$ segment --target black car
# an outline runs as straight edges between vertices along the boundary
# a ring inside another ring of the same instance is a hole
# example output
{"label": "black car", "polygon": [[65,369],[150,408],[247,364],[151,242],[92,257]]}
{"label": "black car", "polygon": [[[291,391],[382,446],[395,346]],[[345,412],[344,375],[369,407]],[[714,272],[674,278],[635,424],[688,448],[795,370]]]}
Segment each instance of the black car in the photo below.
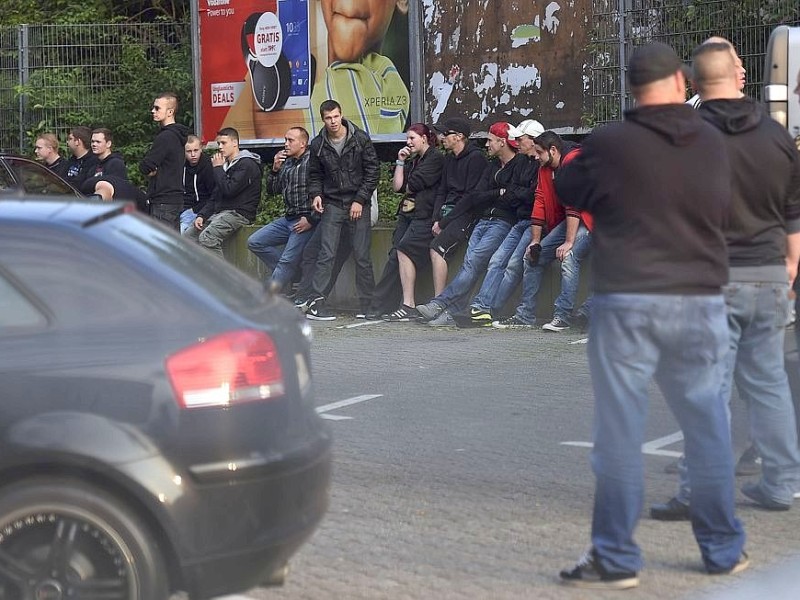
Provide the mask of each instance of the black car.
{"label": "black car", "polygon": [[131,204],[9,200],[0,202],[0,540],[0,599],[103,598],[162,600],[178,589],[196,599],[238,591],[281,577],[291,555],[310,536],[328,507],[331,435],[314,407],[310,370],[310,330],[295,308],[225,262],[134,212]]}
{"label": "black car", "polygon": [[0,154],[0,199],[8,195],[37,195],[82,197],[81,193],[44,165],[33,160],[4,154]]}

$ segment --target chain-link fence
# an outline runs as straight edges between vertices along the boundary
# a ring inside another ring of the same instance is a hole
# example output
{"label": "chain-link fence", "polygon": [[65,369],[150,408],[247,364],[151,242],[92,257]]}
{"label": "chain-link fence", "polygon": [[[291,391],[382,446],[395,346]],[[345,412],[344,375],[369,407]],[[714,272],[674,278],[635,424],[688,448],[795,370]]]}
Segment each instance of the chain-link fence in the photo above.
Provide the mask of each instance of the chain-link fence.
{"label": "chain-link fence", "polygon": [[795,0],[593,0],[592,6],[594,27],[591,38],[590,55],[592,66],[590,125],[619,120],[624,109],[631,106],[631,98],[625,84],[625,71],[630,54],[635,46],[652,41],[662,41],[672,46],[681,57],[688,61],[694,48],[710,36],[726,37],[733,43],[742,59],[747,72],[746,95],[761,99],[765,53],[771,31],[778,24],[800,25],[800,3]]}
{"label": "chain-link fence", "polygon": [[[0,150],[6,152],[29,153],[34,135],[44,130],[56,132],[63,141],[69,129],[77,125],[106,126],[125,137],[125,119],[139,119],[141,115],[128,113],[127,108],[136,102],[141,103],[142,115],[147,118],[152,92],[179,87],[191,90],[191,44],[188,25],[181,23],[139,24],[24,25],[0,28]],[[185,106],[191,106],[191,98],[184,97]]]}

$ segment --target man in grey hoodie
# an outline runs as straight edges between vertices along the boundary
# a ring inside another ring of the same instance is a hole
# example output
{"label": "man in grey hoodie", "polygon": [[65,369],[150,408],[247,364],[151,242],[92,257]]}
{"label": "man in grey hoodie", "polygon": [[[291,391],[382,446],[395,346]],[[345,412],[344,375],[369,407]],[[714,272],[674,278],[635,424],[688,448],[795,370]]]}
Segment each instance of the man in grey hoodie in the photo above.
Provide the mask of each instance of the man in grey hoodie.
{"label": "man in grey hoodie", "polygon": [[220,151],[211,157],[216,187],[211,200],[202,207],[192,226],[183,235],[198,242],[203,246],[224,258],[222,250],[223,242],[244,226],[254,222],[261,196],[261,160],[258,155],[239,148],[239,134],[235,128],[225,128],[219,131],[216,140]]}

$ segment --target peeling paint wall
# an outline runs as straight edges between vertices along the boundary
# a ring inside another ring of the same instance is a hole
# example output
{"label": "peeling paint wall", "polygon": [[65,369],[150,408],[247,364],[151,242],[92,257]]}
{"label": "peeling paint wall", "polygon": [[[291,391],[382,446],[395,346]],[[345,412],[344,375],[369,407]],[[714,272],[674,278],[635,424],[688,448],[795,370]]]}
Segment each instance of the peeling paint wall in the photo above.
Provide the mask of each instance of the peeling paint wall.
{"label": "peeling paint wall", "polygon": [[537,118],[548,128],[567,131],[580,129],[588,76],[588,44],[592,0],[422,0],[425,86],[425,117],[434,124],[444,116],[463,116],[469,118],[476,130],[484,129],[492,122],[503,119],[517,122],[525,118]]}

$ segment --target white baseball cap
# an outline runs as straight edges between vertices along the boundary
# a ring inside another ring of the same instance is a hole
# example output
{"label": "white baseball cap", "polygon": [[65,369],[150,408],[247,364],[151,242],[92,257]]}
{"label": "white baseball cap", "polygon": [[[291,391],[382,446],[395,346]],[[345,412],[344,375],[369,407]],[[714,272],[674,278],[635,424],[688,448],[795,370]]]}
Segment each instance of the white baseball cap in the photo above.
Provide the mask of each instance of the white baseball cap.
{"label": "white baseball cap", "polygon": [[528,119],[521,122],[518,127],[511,126],[509,127],[508,134],[509,138],[516,139],[524,135],[535,138],[544,133],[545,128],[538,120]]}

